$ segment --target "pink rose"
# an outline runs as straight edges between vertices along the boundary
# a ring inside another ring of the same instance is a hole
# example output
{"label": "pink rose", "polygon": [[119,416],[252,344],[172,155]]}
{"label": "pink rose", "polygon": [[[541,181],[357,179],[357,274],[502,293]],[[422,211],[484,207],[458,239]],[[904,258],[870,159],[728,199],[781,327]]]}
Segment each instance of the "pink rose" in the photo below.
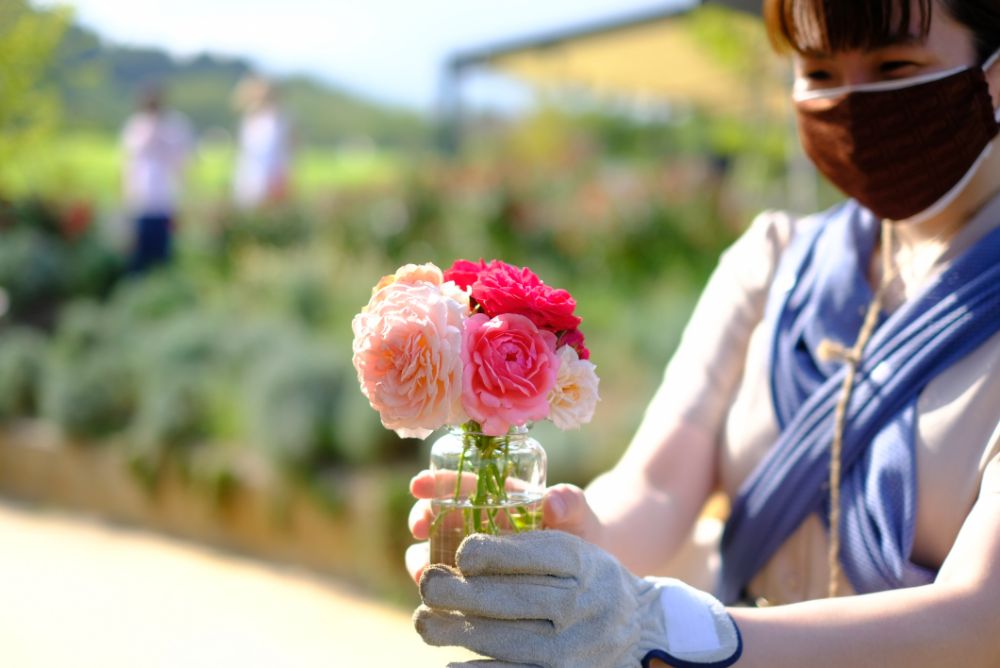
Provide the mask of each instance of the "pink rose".
{"label": "pink rose", "polygon": [[502,314],[518,314],[527,317],[538,327],[555,332],[576,329],[582,320],[573,314],[576,303],[567,291],[549,287],[529,269],[514,266],[494,260],[479,274],[478,279],[472,286],[471,296],[490,317]]}
{"label": "pink rose", "polygon": [[452,281],[460,288],[464,290],[469,288],[478,278],[479,274],[487,267],[486,263],[481,259],[477,262],[473,262],[468,260],[460,259],[455,261],[451,267],[444,271],[444,281]]}
{"label": "pink rose", "polygon": [[439,285],[423,280],[412,282],[397,280],[384,286],[374,295],[365,310],[353,318],[353,361],[362,391],[374,409],[379,412],[384,426],[395,431],[402,437],[424,437],[443,425],[464,422],[467,418],[462,407],[462,332],[468,306],[451,297],[447,288],[455,289],[451,283]]}
{"label": "pink rose", "polygon": [[476,314],[466,320],[464,329],[461,355],[464,368],[462,402],[469,416],[480,423],[484,434],[495,436],[503,435],[512,426],[546,418],[549,410],[548,395],[555,382],[560,361],[555,352],[556,335],[538,328],[526,317],[515,314],[504,314],[491,318],[484,314]]}
{"label": "pink rose", "polygon": [[558,346],[568,346],[576,351],[580,360],[589,360],[590,356],[590,352],[584,344],[585,340],[584,336],[578,328],[564,332],[559,338]]}

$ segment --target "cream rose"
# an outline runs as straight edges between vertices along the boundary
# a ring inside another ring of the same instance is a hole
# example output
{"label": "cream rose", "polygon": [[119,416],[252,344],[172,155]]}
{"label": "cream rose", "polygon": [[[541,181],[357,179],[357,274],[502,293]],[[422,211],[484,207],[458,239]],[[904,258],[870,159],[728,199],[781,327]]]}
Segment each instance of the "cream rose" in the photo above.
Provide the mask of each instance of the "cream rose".
{"label": "cream rose", "polygon": [[577,352],[570,345],[563,345],[557,352],[560,362],[555,384],[548,395],[549,409],[549,417],[556,426],[562,430],[575,429],[591,420],[599,398],[598,388],[599,382],[595,365],[587,360],[581,360]]}

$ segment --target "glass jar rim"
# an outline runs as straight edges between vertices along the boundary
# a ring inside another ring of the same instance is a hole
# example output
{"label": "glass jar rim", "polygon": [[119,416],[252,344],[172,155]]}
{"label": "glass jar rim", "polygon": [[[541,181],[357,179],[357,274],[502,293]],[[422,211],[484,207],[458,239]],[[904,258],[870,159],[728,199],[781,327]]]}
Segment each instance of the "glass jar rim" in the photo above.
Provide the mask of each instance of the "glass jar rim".
{"label": "glass jar rim", "polygon": [[489,435],[484,433],[480,425],[473,421],[460,424],[453,424],[446,427],[446,432],[457,435],[465,435],[489,438],[520,437],[527,436],[532,425],[530,422],[519,425],[512,425],[505,434],[497,435]]}

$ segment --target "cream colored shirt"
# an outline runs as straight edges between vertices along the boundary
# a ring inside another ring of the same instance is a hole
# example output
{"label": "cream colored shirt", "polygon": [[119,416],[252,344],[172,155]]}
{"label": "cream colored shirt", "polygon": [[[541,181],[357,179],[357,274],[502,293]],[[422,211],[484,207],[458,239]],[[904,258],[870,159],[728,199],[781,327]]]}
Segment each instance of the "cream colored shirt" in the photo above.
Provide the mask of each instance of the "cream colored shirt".
{"label": "cream colored shirt", "polygon": [[[723,255],[702,296],[647,414],[665,420],[681,418],[716,433],[718,485],[731,499],[780,435],[771,402],[769,379],[771,324],[763,322],[765,305],[779,259],[793,237],[808,221],[769,211],[759,216],[747,232]],[[934,568],[941,566],[982,486],[1000,484],[1000,340],[999,333],[933,380],[919,398],[917,426],[917,511],[912,561]],[[828,583],[827,532],[814,513],[786,542],[751,583],[750,592],[777,604],[826,597]],[[929,241],[911,249],[898,244],[893,253],[900,277],[891,286],[888,307],[895,308],[918,292],[955,257],[1000,223],[1000,196],[989,202],[948,244]],[[840,591],[850,593],[850,585],[843,579]],[[999,463],[983,476],[990,461]]]}

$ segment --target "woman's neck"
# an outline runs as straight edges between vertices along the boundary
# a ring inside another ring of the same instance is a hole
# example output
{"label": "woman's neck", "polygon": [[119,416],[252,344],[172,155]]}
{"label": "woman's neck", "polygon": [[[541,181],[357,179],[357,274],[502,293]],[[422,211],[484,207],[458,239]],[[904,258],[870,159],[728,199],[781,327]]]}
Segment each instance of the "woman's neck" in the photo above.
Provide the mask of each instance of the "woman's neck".
{"label": "woman's neck", "polygon": [[[879,250],[873,254],[868,277],[873,287],[878,286],[886,275],[890,276],[886,289],[884,306],[889,313],[920,291],[941,261],[957,241],[957,237],[976,216],[979,211],[1000,193],[1000,145],[984,160],[976,174],[956,199],[938,215],[923,221],[913,222],[905,220],[892,223],[893,248],[891,252],[892,267],[883,267]],[[881,241],[875,247],[881,248]]]}

